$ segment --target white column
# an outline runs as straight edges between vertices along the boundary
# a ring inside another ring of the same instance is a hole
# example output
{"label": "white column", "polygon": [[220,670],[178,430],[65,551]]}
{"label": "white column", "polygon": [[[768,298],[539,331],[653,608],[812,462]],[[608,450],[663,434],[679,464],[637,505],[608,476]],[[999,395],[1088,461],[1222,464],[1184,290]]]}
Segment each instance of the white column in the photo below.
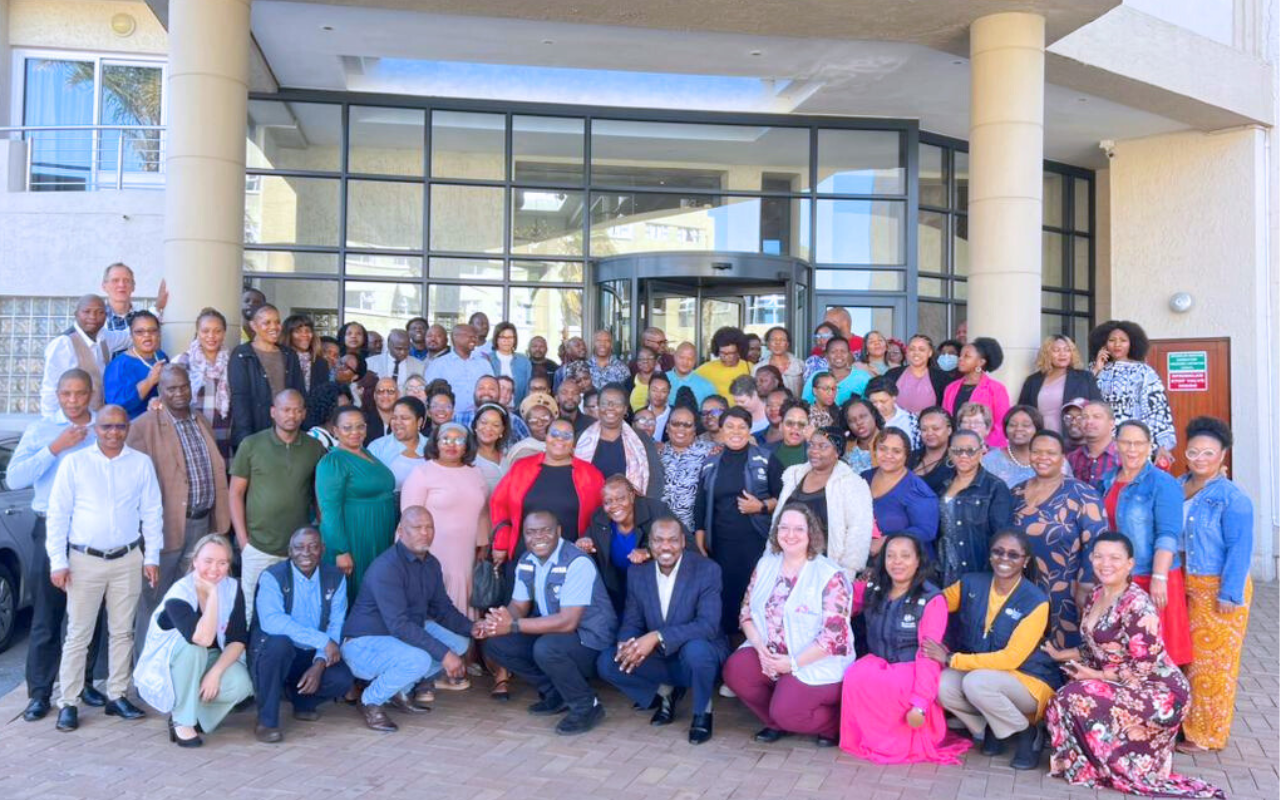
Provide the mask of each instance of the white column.
{"label": "white column", "polygon": [[207,305],[219,309],[229,318],[228,343],[237,344],[238,331],[244,207],[245,130],[247,106],[251,0],[169,0],[168,125],[165,162],[166,170],[164,273],[171,300],[166,308],[164,345],[169,353],[181,352],[190,340],[196,315]]}
{"label": "white column", "polygon": [[971,66],[969,228],[970,268],[968,309],[969,337],[990,336],[1001,342],[1005,353],[1005,365],[998,376],[1014,392],[1031,370],[1040,339],[1044,67],[1044,18],[1035,14],[1012,12],[981,17],[972,24],[970,34]]}

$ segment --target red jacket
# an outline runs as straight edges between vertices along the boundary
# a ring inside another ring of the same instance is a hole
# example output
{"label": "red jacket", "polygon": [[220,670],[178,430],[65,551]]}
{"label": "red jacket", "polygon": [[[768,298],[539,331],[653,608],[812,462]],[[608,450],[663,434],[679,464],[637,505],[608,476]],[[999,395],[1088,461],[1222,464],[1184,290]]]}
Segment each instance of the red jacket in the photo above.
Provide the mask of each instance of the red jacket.
{"label": "red jacket", "polygon": [[[495,488],[490,498],[491,521],[494,529],[491,548],[496,551],[512,553],[521,534],[524,498],[539,474],[545,459],[545,452],[516,460]],[[575,457],[572,461],[572,479],[578,498],[578,530],[561,532],[565,539],[576,540],[588,528],[592,516],[602,503],[603,476],[591,463]]]}

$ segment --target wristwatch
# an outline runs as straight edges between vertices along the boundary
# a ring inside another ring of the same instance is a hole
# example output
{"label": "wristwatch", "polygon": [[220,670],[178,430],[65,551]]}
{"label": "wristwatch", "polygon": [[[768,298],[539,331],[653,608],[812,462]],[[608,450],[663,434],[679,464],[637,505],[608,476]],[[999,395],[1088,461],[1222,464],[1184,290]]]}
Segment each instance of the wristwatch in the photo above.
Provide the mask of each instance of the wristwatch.
{"label": "wristwatch", "polygon": [[665,640],[660,630],[655,632],[658,642],[658,646],[661,651],[665,654],[666,653],[665,644]]}
{"label": "wristwatch", "polygon": [[519,634],[519,619],[513,616],[511,620],[511,633],[515,634]]}

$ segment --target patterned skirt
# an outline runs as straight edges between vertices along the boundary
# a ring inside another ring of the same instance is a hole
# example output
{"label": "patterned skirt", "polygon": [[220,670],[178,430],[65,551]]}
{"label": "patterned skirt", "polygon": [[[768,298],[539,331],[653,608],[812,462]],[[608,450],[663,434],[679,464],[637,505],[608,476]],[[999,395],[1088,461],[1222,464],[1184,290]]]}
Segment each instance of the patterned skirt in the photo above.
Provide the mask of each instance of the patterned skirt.
{"label": "patterned skirt", "polygon": [[1234,713],[1234,701],[1237,688],[1240,662],[1248,620],[1253,588],[1251,580],[1245,581],[1244,604],[1225,616],[1218,613],[1217,602],[1221,582],[1219,577],[1188,575],[1186,579],[1188,609],[1194,657],[1187,673],[1192,689],[1191,706],[1183,727],[1186,738],[1194,744],[1211,749],[1221,749],[1226,746]]}

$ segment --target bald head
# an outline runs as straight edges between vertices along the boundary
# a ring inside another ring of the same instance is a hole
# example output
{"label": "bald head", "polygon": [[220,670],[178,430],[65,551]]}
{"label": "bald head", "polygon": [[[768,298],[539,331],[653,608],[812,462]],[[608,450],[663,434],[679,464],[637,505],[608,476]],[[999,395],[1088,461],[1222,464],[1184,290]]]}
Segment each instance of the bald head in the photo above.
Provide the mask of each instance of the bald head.
{"label": "bald head", "polygon": [[416,505],[404,509],[397,530],[397,538],[410,552],[419,557],[425,556],[429,551],[434,539],[434,520],[430,512],[424,506]]}
{"label": "bald head", "polygon": [[280,438],[285,441],[292,441],[297,434],[304,421],[306,413],[306,406],[304,397],[300,392],[294,389],[286,389],[276,394],[273,399],[270,414],[276,434]]}

